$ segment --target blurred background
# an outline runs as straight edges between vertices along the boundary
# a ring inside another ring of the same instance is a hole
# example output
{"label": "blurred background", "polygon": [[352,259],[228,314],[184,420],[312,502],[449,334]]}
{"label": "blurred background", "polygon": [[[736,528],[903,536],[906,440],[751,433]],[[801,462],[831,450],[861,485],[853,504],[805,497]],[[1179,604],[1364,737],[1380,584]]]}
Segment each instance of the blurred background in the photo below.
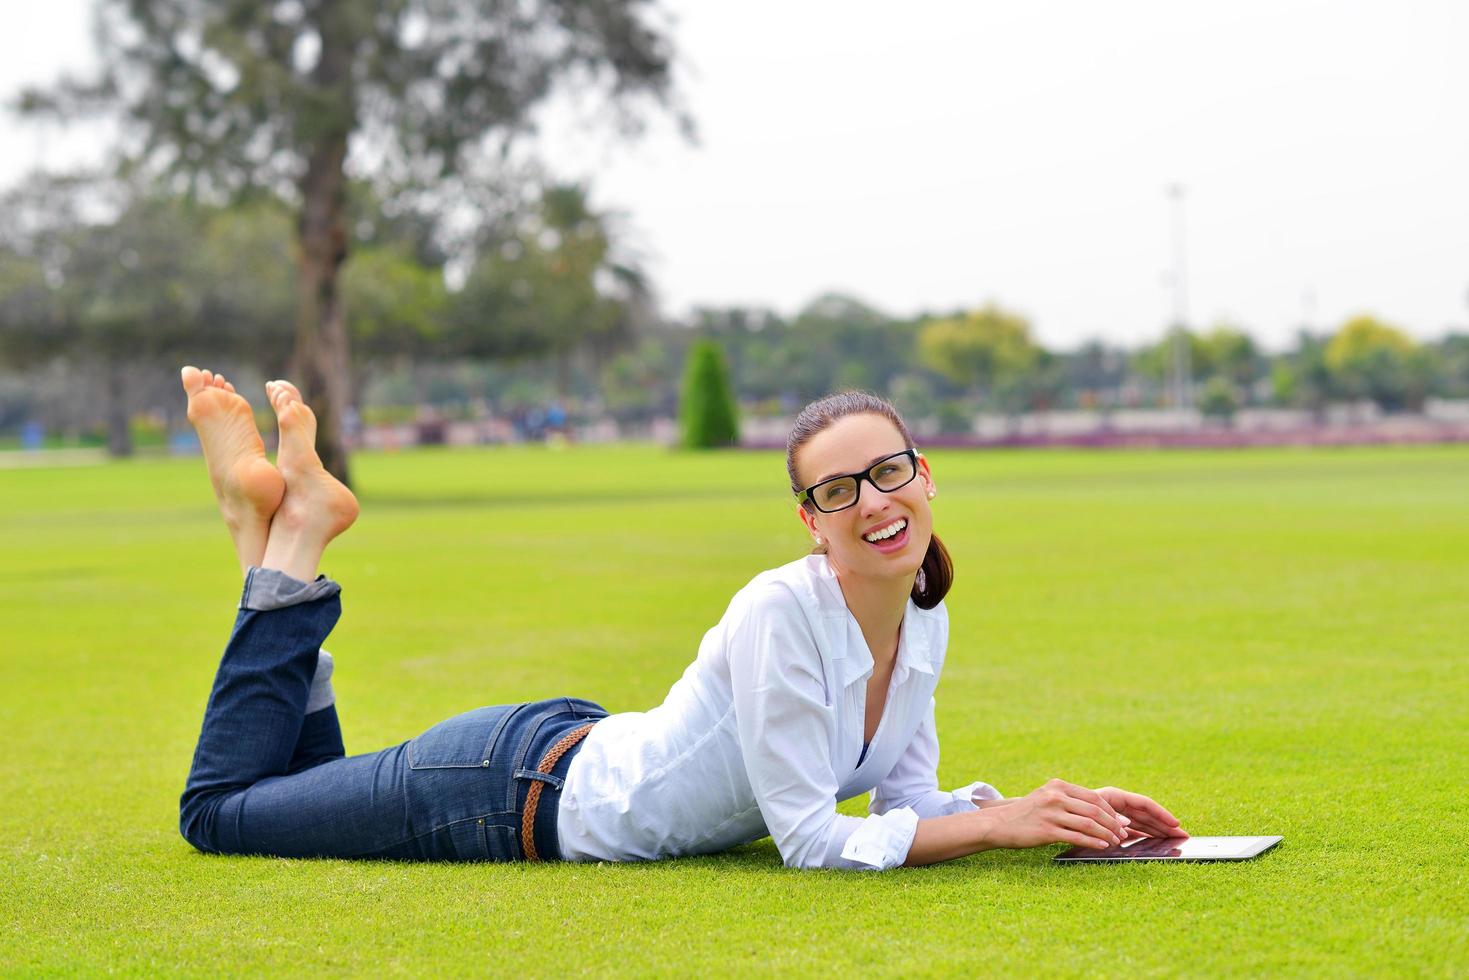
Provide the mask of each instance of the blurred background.
{"label": "blurred background", "polygon": [[1462,129],[1469,8],[1453,3],[1244,3],[1200,11],[1166,3],[989,5],[822,3],[581,2],[60,0],[11,10],[0,43],[0,136],[0,457],[10,461],[197,452],[176,378],[180,363],[214,366],[255,400],[265,378],[291,376],[319,410],[323,459],[345,478],[355,448],[630,440],[695,445],[781,446],[791,418],[808,400],[849,385],[890,396],[922,440],[960,445],[1126,445],[1469,441],[1469,146]]}

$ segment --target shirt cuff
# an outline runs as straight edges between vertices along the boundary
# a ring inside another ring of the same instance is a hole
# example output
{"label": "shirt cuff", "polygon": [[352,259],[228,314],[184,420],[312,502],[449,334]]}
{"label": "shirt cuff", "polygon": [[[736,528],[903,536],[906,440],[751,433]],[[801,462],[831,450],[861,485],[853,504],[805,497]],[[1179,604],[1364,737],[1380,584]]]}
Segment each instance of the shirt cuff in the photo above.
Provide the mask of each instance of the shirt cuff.
{"label": "shirt cuff", "polygon": [[902,864],[910,850],[920,818],[912,808],[903,807],[867,817],[846,841],[841,853],[841,858],[869,866],[877,870],[888,870]]}
{"label": "shirt cuff", "polygon": [[1003,795],[994,787],[987,783],[981,781],[977,781],[953,790],[951,796],[957,801],[966,802],[976,805],[974,801],[983,800],[994,800],[1003,799]]}

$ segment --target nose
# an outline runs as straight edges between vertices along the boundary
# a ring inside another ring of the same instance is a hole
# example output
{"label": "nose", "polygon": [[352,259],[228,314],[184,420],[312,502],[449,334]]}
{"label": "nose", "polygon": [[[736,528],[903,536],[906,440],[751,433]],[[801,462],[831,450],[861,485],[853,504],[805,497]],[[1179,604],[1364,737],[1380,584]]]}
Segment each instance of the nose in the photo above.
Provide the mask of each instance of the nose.
{"label": "nose", "polygon": [[890,509],[889,494],[883,491],[868,480],[863,487],[858,504],[861,513],[864,517],[883,514]]}

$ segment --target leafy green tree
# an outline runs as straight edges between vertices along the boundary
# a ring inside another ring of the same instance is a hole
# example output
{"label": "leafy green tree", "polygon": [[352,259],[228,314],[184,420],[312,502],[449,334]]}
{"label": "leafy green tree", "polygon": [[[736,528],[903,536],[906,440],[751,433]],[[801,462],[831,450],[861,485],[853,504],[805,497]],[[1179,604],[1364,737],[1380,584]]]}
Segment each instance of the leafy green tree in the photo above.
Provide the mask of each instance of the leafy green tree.
{"label": "leafy green tree", "polygon": [[569,394],[572,357],[582,350],[603,364],[633,339],[637,325],[651,309],[651,292],[645,276],[634,261],[621,256],[611,216],[591,209],[582,185],[565,184],[546,187],[532,213],[511,227],[497,244],[484,250],[465,285],[451,302],[449,350],[468,356],[519,358],[549,355],[556,364],[559,391],[564,398]]}
{"label": "leafy green tree", "polygon": [[1451,334],[1432,346],[1430,357],[1435,366],[1434,391],[1444,397],[1453,398],[1469,398],[1469,334]]}
{"label": "leafy green tree", "polygon": [[[11,363],[26,364],[61,355],[102,375],[107,394],[108,448],[117,457],[131,454],[126,378],[162,358],[212,359],[243,353],[253,339],[267,337],[288,314],[291,302],[287,227],[263,205],[228,213],[127,186],[41,182],[14,191],[0,206],[0,221],[10,232],[0,256],[0,281],[13,280],[23,288],[0,292],[0,346]],[[114,218],[92,221],[75,202],[121,193],[126,195]],[[55,201],[57,187],[64,185],[74,204],[35,214],[36,204]]]}
{"label": "leafy green tree", "polygon": [[710,448],[733,445],[738,442],[738,416],[734,395],[721,349],[715,342],[699,341],[691,348],[688,357],[681,402],[682,444],[687,448]]}
{"label": "leafy green tree", "polygon": [[1303,330],[1298,333],[1295,349],[1275,361],[1271,373],[1273,396],[1277,404],[1292,406],[1309,410],[1320,420],[1333,393],[1333,381],[1325,359],[1325,340]]}
{"label": "leafy green tree", "polygon": [[1200,399],[1199,406],[1203,415],[1224,420],[1231,419],[1239,407],[1239,401],[1234,385],[1221,375],[1213,375],[1204,386]]}
{"label": "leafy green tree", "polygon": [[496,151],[530,129],[531,112],[562,84],[608,92],[625,132],[635,132],[643,99],[665,105],[670,91],[671,43],[647,18],[648,0],[390,0],[219,0],[100,0],[103,68],[96,78],[23,94],[22,111],[67,119],[101,111],[124,119],[122,153],[130,166],[168,175],[180,186],[203,195],[238,195],[263,190],[295,204],[299,287],[295,321],[294,372],[320,421],[317,444],[327,468],[345,481],[349,470],[339,428],[348,397],[348,326],[340,276],[352,236],[348,166],[372,175],[382,197],[424,214],[448,214],[475,202],[470,192]]}
{"label": "leafy green tree", "polygon": [[1036,366],[1040,351],[1031,339],[1029,322],[1023,317],[990,304],[964,315],[930,321],[923,325],[918,338],[920,357],[924,366],[982,398],[989,397],[996,388],[1015,384]]}
{"label": "leafy green tree", "polygon": [[1361,315],[1347,320],[1327,344],[1324,351],[1324,362],[1339,390],[1350,398],[1370,398],[1386,410],[1395,410],[1420,404],[1427,390],[1431,365],[1423,356],[1417,344],[1402,330],[1368,315]]}
{"label": "leafy green tree", "polygon": [[646,424],[658,415],[675,409],[674,399],[668,398],[668,379],[673,376],[678,362],[671,356],[670,347],[660,338],[647,337],[634,349],[619,354],[606,363],[601,373],[601,387],[607,410],[620,423]]}
{"label": "leafy green tree", "polygon": [[445,336],[449,297],[441,269],[421,264],[405,243],[386,243],[359,248],[343,276],[343,287],[346,298],[351,342],[363,367],[432,357]]}
{"label": "leafy green tree", "polygon": [[1264,360],[1254,340],[1242,328],[1226,323],[1218,323],[1199,339],[1199,346],[1204,364],[1202,372],[1195,370],[1195,378],[1215,376],[1221,377],[1235,387],[1247,389],[1261,376],[1265,368]]}

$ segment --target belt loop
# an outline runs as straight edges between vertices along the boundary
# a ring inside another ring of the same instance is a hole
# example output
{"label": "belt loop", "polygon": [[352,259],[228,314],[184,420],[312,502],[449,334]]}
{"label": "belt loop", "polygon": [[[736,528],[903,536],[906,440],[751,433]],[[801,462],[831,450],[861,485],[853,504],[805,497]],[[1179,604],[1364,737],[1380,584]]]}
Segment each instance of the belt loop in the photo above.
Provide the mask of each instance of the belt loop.
{"label": "belt loop", "polygon": [[550,785],[552,789],[559,791],[563,787],[565,780],[550,773],[522,768],[516,770],[513,774],[514,778],[536,780]]}
{"label": "belt loop", "polygon": [[[588,723],[573,730],[556,742],[543,758],[535,772],[523,769],[516,772],[517,776],[524,775],[532,779],[527,795],[522,816],[522,849],[526,861],[540,862],[533,838],[535,813],[544,786],[543,777],[550,777],[547,781],[556,782],[558,777],[549,776],[556,763],[589,732],[595,723]],[[555,785],[556,789],[560,790],[560,785]]]}

